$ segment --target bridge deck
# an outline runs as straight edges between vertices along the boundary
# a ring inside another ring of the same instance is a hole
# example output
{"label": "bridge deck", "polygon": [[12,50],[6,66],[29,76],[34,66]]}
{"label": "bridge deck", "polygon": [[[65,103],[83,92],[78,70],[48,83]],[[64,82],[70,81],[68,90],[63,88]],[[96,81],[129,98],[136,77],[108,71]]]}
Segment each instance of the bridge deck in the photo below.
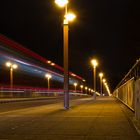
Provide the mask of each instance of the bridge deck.
{"label": "bridge deck", "polygon": [[[62,106],[62,102],[60,103],[56,103],[48,105],[33,106],[31,107],[18,109],[5,112],[0,112],[0,139],[10,139],[19,140],[23,139],[49,140],[64,140],[62,139],[69,140],[140,140],[140,137],[137,132],[131,120],[134,114],[123,105],[117,101],[113,98],[102,97],[97,99],[96,101],[91,98],[77,99],[71,102],[72,107],[68,110],[63,110]],[[21,104],[20,102],[16,104]]]}

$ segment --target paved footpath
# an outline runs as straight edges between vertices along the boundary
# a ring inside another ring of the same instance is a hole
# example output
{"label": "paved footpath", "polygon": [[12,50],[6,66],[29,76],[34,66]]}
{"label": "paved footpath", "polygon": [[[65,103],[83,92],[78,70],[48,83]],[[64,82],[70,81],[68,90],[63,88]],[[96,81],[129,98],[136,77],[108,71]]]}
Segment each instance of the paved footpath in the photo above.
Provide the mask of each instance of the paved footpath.
{"label": "paved footpath", "polygon": [[96,100],[96,101],[91,98],[87,98],[79,100],[73,101],[71,103],[72,107],[68,110],[64,110],[62,107],[62,103],[58,103],[54,104],[28,108],[24,109],[13,110],[6,112],[0,112],[0,140],[58,140],[140,140],[140,137],[137,132],[131,121],[130,116],[132,117],[133,113],[130,111],[123,105],[117,101],[113,98],[107,98],[103,97]]}

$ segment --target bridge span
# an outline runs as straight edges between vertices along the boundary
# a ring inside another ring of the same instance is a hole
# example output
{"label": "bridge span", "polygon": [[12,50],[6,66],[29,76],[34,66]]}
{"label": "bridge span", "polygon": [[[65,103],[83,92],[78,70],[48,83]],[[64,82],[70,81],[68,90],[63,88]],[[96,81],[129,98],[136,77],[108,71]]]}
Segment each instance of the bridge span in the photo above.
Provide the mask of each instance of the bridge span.
{"label": "bridge span", "polygon": [[134,119],[134,113],[130,110],[118,100],[112,97],[99,97],[95,100],[90,97],[86,97],[82,98],[74,98],[70,101],[71,107],[69,110],[63,110],[63,103],[62,99],[43,100],[13,103],[0,105],[0,139],[17,140],[21,139],[26,140],[24,139],[37,140],[66,140],[64,139],[71,140],[139,140],[140,138],[139,132],[136,123]]}

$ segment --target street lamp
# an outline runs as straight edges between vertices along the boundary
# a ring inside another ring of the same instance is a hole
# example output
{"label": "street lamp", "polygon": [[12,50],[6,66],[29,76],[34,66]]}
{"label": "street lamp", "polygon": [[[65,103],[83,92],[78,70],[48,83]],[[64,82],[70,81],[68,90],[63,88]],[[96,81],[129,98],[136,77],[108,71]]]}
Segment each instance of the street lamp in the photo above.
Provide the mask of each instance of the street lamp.
{"label": "street lamp", "polygon": [[81,93],[83,93],[83,85],[80,86],[81,90]]}
{"label": "street lamp", "polygon": [[[94,92],[96,92],[96,68],[98,64],[96,59],[92,59],[91,62],[91,63],[93,67],[93,74],[94,76],[93,75],[94,83]],[[96,93],[94,93],[95,99],[96,97]]]}
{"label": "street lamp", "polygon": [[85,87],[86,93],[87,95],[87,91],[88,87]]}
{"label": "street lamp", "polygon": [[89,87],[89,95],[91,90]]}
{"label": "street lamp", "polygon": [[74,83],[75,89],[75,93],[76,91],[77,83]]}
{"label": "street lamp", "polygon": [[69,79],[68,64],[68,22],[74,20],[75,16],[74,14],[70,13],[69,14],[67,8],[68,0],[55,0],[55,2],[58,6],[63,7],[65,7],[65,13],[63,23],[63,38],[64,52],[64,56],[63,60],[64,64],[63,63],[64,67],[64,105],[65,109],[69,109]]}
{"label": "street lamp", "polygon": [[55,2],[58,6],[63,7],[64,7],[68,4],[68,0],[55,0]]}
{"label": "street lamp", "polygon": [[13,86],[13,69],[16,69],[18,66],[15,64],[10,63],[12,62],[6,62],[6,66],[10,68],[10,87],[12,90]]}
{"label": "street lamp", "polygon": [[96,59],[95,59],[91,60],[91,61],[93,68],[94,81],[94,90],[96,93],[96,68],[98,64]]}
{"label": "street lamp", "polygon": [[46,74],[45,77],[47,78],[48,82],[48,91],[50,88],[50,79],[53,77],[49,74]]}
{"label": "street lamp", "polygon": [[[106,81],[105,77],[104,79],[103,77],[102,81],[105,86]],[[103,87],[103,93],[104,91],[104,85]]]}
{"label": "street lamp", "polygon": [[102,83],[103,73],[101,73],[103,72],[99,73],[100,81],[100,87],[101,97],[102,95]]}
{"label": "street lamp", "polygon": [[102,81],[103,81],[104,84],[106,81],[105,77]]}

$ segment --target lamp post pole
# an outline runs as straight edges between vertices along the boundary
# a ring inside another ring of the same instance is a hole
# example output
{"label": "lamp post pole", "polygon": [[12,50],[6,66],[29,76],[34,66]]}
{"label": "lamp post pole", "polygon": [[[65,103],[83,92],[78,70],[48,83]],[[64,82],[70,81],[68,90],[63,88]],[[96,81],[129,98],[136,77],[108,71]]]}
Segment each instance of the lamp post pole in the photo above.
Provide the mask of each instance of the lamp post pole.
{"label": "lamp post pole", "polygon": [[12,62],[6,62],[6,66],[9,67],[10,71],[10,83],[11,95],[13,98],[13,92],[12,94],[13,86],[13,69],[16,69],[18,66],[15,64],[10,63]]}
{"label": "lamp post pole", "polygon": [[71,13],[69,13],[67,12],[67,8],[68,0],[55,0],[55,3],[61,7],[65,7],[65,13],[63,23],[63,47],[64,55],[63,57],[64,61],[63,59],[64,73],[64,107],[65,109],[69,109],[69,78],[68,63],[68,29],[69,31],[68,26],[69,21],[72,21],[75,17],[75,15]]}
{"label": "lamp post pole", "polygon": [[48,91],[50,88],[50,83],[49,82],[50,78],[48,78]]}
{"label": "lamp post pole", "polygon": [[96,98],[96,68],[98,64],[96,59],[92,59],[91,62],[93,66],[93,75],[94,89],[94,96],[93,94],[95,100]]}
{"label": "lamp post pole", "polygon": [[45,77],[47,78],[48,86],[48,92],[50,88],[50,79],[53,77],[49,74],[46,74]]}
{"label": "lamp post pole", "polygon": [[100,87],[101,89],[100,88],[101,95],[102,97],[102,77],[100,77]]}
{"label": "lamp post pole", "polygon": [[12,62],[8,62],[7,61],[6,66],[9,67],[10,71],[10,87],[12,90],[13,86],[13,69],[16,69],[18,66],[15,64],[10,63]]}
{"label": "lamp post pole", "polygon": [[12,91],[13,85],[13,69],[11,65],[10,68],[10,87]]}
{"label": "lamp post pole", "polygon": [[100,81],[100,93],[102,97],[102,85],[103,73],[101,73],[103,72],[99,73]]}
{"label": "lamp post pole", "polygon": [[75,91],[76,92],[77,83],[74,83]]}
{"label": "lamp post pole", "polygon": [[81,93],[83,93],[83,85],[79,86],[81,87]]}
{"label": "lamp post pole", "polygon": [[93,69],[94,81],[94,90],[96,93],[96,69],[95,65]]}
{"label": "lamp post pole", "polygon": [[[67,109],[69,108],[69,78],[68,63],[68,20],[65,18],[63,22],[63,46],[64,48],[63,47],[64,54],[63,59],[64,59],[63,61],[64,65],[63,63],[64,67],[64,108]],[[67,4],[65,7],[65,16],[67,13]]]}

